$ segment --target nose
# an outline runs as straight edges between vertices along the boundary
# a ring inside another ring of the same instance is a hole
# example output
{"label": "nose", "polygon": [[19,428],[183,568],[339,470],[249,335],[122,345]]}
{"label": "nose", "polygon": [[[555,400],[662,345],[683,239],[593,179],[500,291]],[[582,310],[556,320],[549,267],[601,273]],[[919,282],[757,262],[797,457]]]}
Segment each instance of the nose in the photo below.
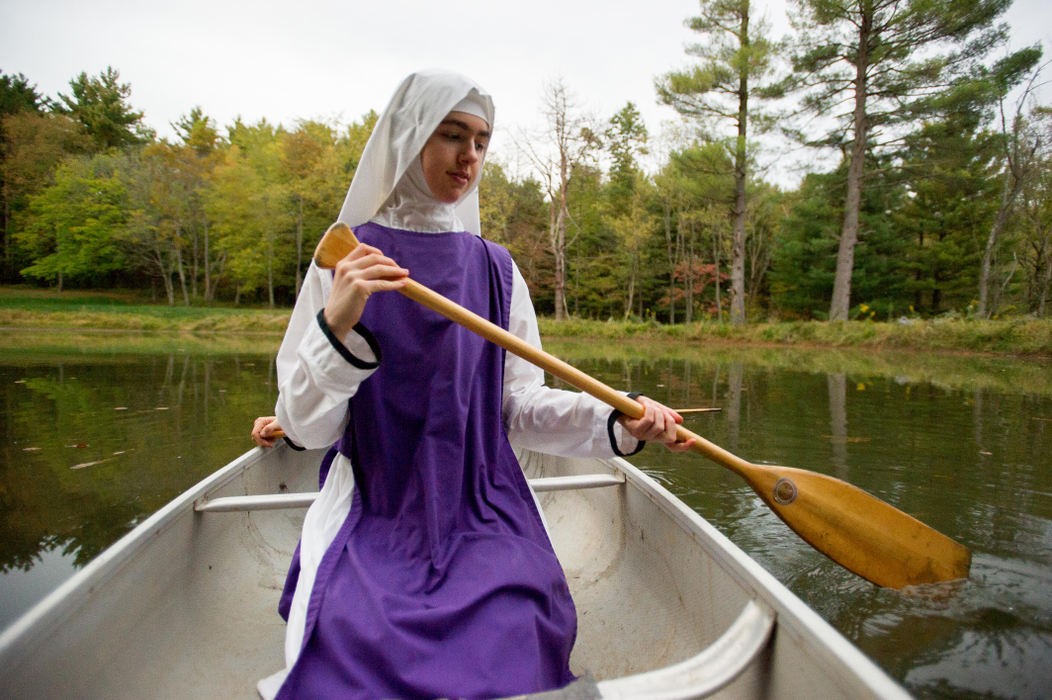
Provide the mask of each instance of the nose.
{"label": "nose", "polygon": [[473,139],[466,139],[463,146],[460,151],[459,158],[462,163],[469,164],[479,161],[479,155],[476,149],[476,144]]}

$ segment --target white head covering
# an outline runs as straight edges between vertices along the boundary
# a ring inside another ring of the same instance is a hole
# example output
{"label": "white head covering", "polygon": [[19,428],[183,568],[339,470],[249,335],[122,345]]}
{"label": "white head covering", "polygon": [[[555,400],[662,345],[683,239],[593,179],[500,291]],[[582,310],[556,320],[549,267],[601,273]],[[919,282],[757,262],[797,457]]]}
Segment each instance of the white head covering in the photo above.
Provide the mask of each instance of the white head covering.
{"label": "white head covering", "polygon": [[377,122],[363,152],[338,219],[352,227],[371,220],[396,228],[430,232],[464,230],[480,235],[477,188],[478,178],[457,202],[446,204],[432,197],[425,180],[419,157],[424,144],[445,117],[452,111],[462,111],[484,119],[492,130],[494,110],[491,98],[472,80],[454,73],[428,71],[410,74],[396,90],[388,106]]}

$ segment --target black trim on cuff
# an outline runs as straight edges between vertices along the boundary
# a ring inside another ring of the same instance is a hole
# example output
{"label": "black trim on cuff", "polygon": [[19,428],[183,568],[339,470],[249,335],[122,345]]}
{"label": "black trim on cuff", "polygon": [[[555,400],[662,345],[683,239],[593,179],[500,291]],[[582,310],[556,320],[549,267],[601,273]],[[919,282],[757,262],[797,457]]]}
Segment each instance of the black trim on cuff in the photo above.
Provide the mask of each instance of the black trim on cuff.
{"label": "black trim on cuff", "polygon": [[381,358],[381,352],[379,344],[375,337],[366,327],[359,322],[353,328],[367,343],[376,357],[376,362],[367,362],[355,356],[334,333],[327,323],[324,316],[324,307],[316,315],[317,322],[324,334],[336,351],[349,363],[358,369],[367,370],[374,369],[379,366]]}
{"label": "black trim on cuff", "polygon": [[[646,442],[642,440],[638,440],[637,448],[633,451],[627,454],[621,452],[614,433],[614,425],[618,418],[623,414],[618,410],[614,408],[609,417],[607,423],[608,436],[613,451],[616,456],[623,457],[630,457],[640,452],[645,447]],[[642,394],[638,392],[631,392],[626,395],[633,400]]]}
{"label": "black trim on cuff", "polygon": [[284,436],[283,439],[286,444],[292,449],[296,451],[305,451],[306,448],[298,445],[292,441],[286,436]]}

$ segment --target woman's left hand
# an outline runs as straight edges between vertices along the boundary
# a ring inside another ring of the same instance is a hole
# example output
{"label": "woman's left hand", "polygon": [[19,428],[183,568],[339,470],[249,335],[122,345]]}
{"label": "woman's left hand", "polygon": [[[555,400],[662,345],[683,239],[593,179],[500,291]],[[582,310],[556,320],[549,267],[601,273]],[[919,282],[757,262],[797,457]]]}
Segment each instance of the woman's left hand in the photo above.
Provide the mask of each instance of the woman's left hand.
{"label": "woman's left hand", "polygon": [[682,452],[688,450],[695,443],[693,439],[683,442],[677,441],[676,430],[677,426],[683,422],[683,417],[677,412],[645,396],[640,395],[635,400],[644,407],[644,414],[639,418],[634,419],[624,415],[620,416],[618,420],[627,431],[639,440],[650,442],[660,442],[673,452]]}

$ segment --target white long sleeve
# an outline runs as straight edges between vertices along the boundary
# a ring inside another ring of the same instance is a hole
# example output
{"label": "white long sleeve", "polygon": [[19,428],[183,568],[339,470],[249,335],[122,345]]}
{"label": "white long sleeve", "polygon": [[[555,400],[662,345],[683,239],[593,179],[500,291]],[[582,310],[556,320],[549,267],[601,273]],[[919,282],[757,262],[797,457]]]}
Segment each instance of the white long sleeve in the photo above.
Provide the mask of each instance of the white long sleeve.
{"label": "white long sleeve", "polygon": [[[342,436],[348,420],[347,400],[355,394],[360,383],[370,376],[374,369],[357,367],[340,354],[317,320],[317,314],[323,309],[332,286],[332,274],[321,270],[311,262],[276,359],[279,394],[274,412],[279,424],[293,443],[308,448],[328,447]],[[348,351],[365,363],[376,363],[376,357],[364,338],[352,329],[341,341]]]}
{"label": "white long sleeve", "polygon": [[[332,286],[331,274],[311,263],[277,357],[279,397],[274,412],[291,441],[306,448],[328,447],[342,436],[348,419],[347,402],[356,392],[359,385],[373,373],[376,356],[364,337],[352,330],[340,341],[361,366],[350,363],[326,334],[316,317],[324,306]],[[566,457],[607,457],[614,454],[607,425],[611,409],[599,400],[579,392],[545,387],[543,370],[508,352],[505,361],[502,414],[510,441],[517,446]],[[509,331],[538,348],[541,344],[535,313],[525,280],[514,266]],[[613,429],[620,453],[629,454],[639,443],[615,422]]]}
{"label": "white long sleeve", "polygon": [[[581,392],[556,389],[544,385],[544,370],[510,353],[506,353],[502,414],[511,444],[537,451],[567,457],[608,457],[614,454],[607,425],[612,409],[600,400]],[[509,331],[537,348],[542,346],[534,310],[525,281],[516,265],[514,269]],[[629,454],[637,448],[639,442],[616,422],[612,428],[621,454]]]}

